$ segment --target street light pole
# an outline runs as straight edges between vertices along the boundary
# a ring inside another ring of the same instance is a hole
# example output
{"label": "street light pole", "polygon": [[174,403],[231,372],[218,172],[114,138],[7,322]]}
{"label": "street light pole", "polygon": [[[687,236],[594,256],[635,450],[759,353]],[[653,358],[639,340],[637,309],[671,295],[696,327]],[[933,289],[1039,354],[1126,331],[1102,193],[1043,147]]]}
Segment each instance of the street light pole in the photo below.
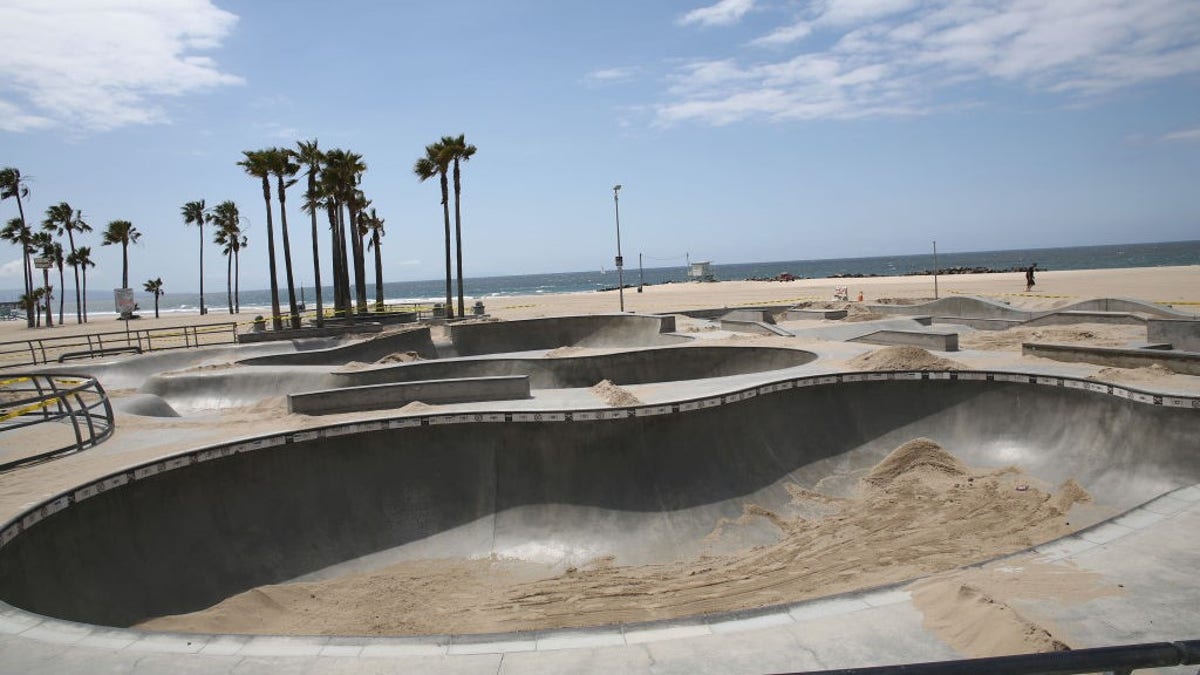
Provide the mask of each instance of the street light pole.
{"label": "street light pole", "polygon": [[616,220],[617,252],[615,263],[618,271],[619,287],[620,311],[624,313],[623,286],[623,258],[621,254],[621,247],[619,217],[619,191],[623,186],[617,183],[613,188],[615,215]]}

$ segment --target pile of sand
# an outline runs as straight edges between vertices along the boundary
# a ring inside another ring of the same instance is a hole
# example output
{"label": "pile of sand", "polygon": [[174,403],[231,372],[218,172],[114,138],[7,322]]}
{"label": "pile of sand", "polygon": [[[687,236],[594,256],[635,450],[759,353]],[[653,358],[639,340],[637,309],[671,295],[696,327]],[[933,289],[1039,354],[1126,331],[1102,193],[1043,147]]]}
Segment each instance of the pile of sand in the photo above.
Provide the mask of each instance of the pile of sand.
{"label": "pile of sand", "polygon": [[590,388],[589,391],[610,406],[615,407],[625,407],[641,405],[642,401],[628,391],[614,384],[612,381],[605,379]]}
{"label": "pile of sand", "polygon": [[418,400],[419,401],[412,401],[398,409],[400,413],[415,413],[427,411],[435,408],[436,406],[425,403]]}
{"label": "pile of sand", "polygon": [[421,356],[416,351],[405,351],[403,352],[396,352],[387,355],[375,361],[376,364],[404,363],[422,360]]}
{"label": "pile of sand", "polygon": [[[563,570],[514,560],[411,560],[368,572],[322,581],[268,586],[243,593],[199,613],[150,620],[139,627],[157,630],[220,632],[389,635],[491,632],[589,626],[673,618],[792,602],[922,577],[1020,550],[1066,534],[1072,529],[1056,503],[1078,501],[1082,490],[1070,482],[1058,497],[1038,489],[1015,468],[998,471],[974,471],[933,441],[921,438],[900,446],[866,475],[860,490],[851,497],[835,497],[789,484],[792,503],[771,509],[747,502],[739,519],[721,519],[705,540],[707,555],[661,564],[620,567],[607,558]],[[1018,636],[1029,634],[1034,644],[1058,648],[1053,634],[1017,617],[1014,626]],[[994,606],[993,593],[968,590],[954,605]],[[724,538],[752,544],[714,554]],[[758,539],[737,538],[739,528],[753,529]],[[967,640],[991,640],[982,628]],[[775,540],[761,543],[761,533],[773,531]]]}
{"label": "pile of sand", "polygon": [[1020,350],[1022,343],[1031,342],[1117,347],[1123,347],[1140,340],[1145,342],[1145,326],[1098,324],[1075,324],[1070,326],[1016,327],[1000,331],[972,331],[961,334],[959,342],[961,349],[996,350]]}
{"label": "pile of sand", "polygon": [[966,366],[956,361],[942,357],[936,356],[921,348],[912,346],[889,346],[855,357],[847,362],[848,367],[859,370],[874,371],[917,370],[966,370]]}

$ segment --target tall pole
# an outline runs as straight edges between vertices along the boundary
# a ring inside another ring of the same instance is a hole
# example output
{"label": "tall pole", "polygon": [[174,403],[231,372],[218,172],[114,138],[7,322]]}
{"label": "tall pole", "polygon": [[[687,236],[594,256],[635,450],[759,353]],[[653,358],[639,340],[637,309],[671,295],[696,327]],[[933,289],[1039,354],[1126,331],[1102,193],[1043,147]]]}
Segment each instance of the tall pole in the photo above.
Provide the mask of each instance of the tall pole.
{"label": "tall pole", "polygon": [[639,287],[638,292],[641,293],[644,285],[644,269],[642,263],[642,258],[643,254],[639,251]]}
{"label": "tall pole", "polygon": [[619,191],[623,186],[618,184],[613,187],[617,242],[617,254],[615,259],[615,263],[618,270],[619,284],[620,312],[624,312],[623,289],[623,259],[621,253],[621,248],[619,218]]}
{"label": "tall pole", "polygon": [[933,269],[934,280],[935,300],[939,298],[938,287],[938,273],[939,269],[937,256],[936,239],[933,243],[934,271]]}

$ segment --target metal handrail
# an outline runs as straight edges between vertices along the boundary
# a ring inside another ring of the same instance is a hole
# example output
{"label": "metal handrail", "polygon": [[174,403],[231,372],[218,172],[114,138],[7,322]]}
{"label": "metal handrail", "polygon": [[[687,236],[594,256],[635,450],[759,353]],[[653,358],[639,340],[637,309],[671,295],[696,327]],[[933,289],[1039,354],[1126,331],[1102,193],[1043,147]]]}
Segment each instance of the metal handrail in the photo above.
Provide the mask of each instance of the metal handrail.
{"label": "metal handrail", "polygon": [[0,394],[4,395],[0,410],[0,434],[45,423],[70,421],[75,442],[8,461],[0,461],[0,471],[70,452],[77,452],[96,445],[108,438],[114,431],[114,415],[110,400],[103,388],[95,378],[64,374],[42,373],[21,373],[9,375],[0,381]]}
{"label": "metal handrail", "polygon": [[58,361],[63,355],[85,357],[106,355],[120,349],[132,350],[137,349],[143,352],[187,348],[216,344],[235,344],[237,335],[237,322],[191,325],[176,327],[166,327],[92,333],[57,337],[42,337],[23,340],[0,342],[0,369],[38,365]]}
{"label": "metal handrail", "polygon": [[1065,651],[957,660],[816,671],[807,671],[809,675],[950,675],[964,673],[983,675],[1067,675],[1101,672],[1126,675],[1137,669],[1200,664],[1200,640],[1181,641],[1112,646]]}

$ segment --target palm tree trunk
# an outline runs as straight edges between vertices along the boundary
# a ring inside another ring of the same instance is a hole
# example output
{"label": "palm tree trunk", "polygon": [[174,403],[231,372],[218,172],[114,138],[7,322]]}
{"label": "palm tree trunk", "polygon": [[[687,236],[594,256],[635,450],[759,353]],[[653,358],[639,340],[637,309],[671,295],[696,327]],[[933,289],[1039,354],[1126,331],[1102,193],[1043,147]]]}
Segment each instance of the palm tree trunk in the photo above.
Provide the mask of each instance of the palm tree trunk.
{"label": "palm tree trunk", "polygon": [[[340,281],[343,305],[345,312],[345,316],[349,317],[352,313],[352,301],[350,281],[350,268],[349,255],[346,243],[346,214],[339,205],[338,214],[338,239],[341,277]],[[348,204],[345,211],[349,211]]]}
{"label": "palm tree trunk", "polygon": [[235,313],[240,314],[240,248],[234,251],[234,305]]}
{"label": "palm tree trunk", "polygon": [[292,329],[300,328],[300,318],[297,304],[293,278],[289,236],[286,215],[286,193],[283,179],[281,175],[277,179],[278,196],[280,204],[281,222],[281,228],[284,252],[285,271],[289,304],[289,323]]}
{"label": "palm tree trunk", "polygon": [[452,290],[451,242],[448,187],[446,174],[443,170],[440,174],[440,183],[442,195],[442,202],[444,215],[445,255],[445,290],[446,294],[445,311],[446,318],[454,318]]}
{"label": "palm tree trunk", "polygon": [[270,204],[270,189],[268,176],[262,175],[262,185],[267,217],[267,231],[270,284],[272,307],[272,324],[273,330],[278,331],[282,330],[282,321],[280,313],[280,308],[276,266],[273,230],[273,216]]}
{"label": "palm tree trunk", "polygon": [[372,234],[372,241],[374,249],[375,259],[376,310],[382,312],[384,308],[383,277],[382,270],[382,261],[380,245],[379,228],[374,228]]}
{"label": "palm tree trunk", "polygon": [[[86,265],[82,271],[82,319],[85,324],[87,321],[87,311],[86,276]],[[77,273],[80,270],[76,269]]]}
{"label": "palm tree trunk", "polygon": [[[20,244],[23,252],[24,277],[26,297],[32,299],[33,285],[32,267],[26,242],[22,240]],[[20,218],[22,225],[22,238],[28,231],[28,227],[25,219],[21,197],[19,179],[18,184],[14,186],[15,196],[19,211]],[[27,323],[27,327],[31,328],[35,326],[34,319],[34,310],[31,302],[27,302],[26,305]]]}
{"label": "palm tree trunk", "polygon": [[[64,271],[63,266],[59,263],[58,268],[60,279],[60,292],[59,297],[60,301],[59,312],[59,324],[60,326],[64,325],[63,319],[65,296],[65,292]],[[61,247],[59,247],[59,253],[61,253]]]}
{"label": "palm tree trunk", "polygon": [[332,288],[334,297],[335,317],[343,317],[343,300],[341,292],[340,251],[338,236],[338,207],[331,197],[326,204],[326,213],[329,224],[331,243]]}
{"label": "palm tree trunk", "polygon": [[[313,203],[311,213],[311,234],[313,254],[316,312],[316,324],[318,328],[324,327],[322,286],[321,277],[321,267],[319,261],[318,236],[317,218],[315,205]],[[316,185],[314,173],[310,170],[308,184],[309,195],[315,195]]]}
{"label": "palm tree trunk", "polygon": [[465,316],[464,303],[462,250],[461,225],[460,200],[461,191],[459,159],[455,159],[453,176],[455,203],[455,244],[457,264],[458,313],[460,318]]}
{"label": "palm tree trunk", "polygon": [[201,218],[198,223],[198,227],[200,234],[200,246],[199,253],[200,277],[199,281],[200,295],[200,311],[201,317],[208,312],[205,306],[204,291],[204,256],[203,254],[204,246],[203,225],[204,217],[203,209],[200,210]]}
{"label": "palm tree trunk", "polygon": [[[80,284],[80,271],[77,265],[73,265],[76,299],[77,324],[86,323],[87,318],[83,310],[83,302]],[[66,228],[72,256],[77,251],[73,240],[73,232],[70,227]]]}
{"label": "palm tree trunk", "polygon": [[234,314],[233,288],[232,284],[233,278],[233,270],[232,266],[233,260],[233,251],[231,250],[227,255],[227,291],[228,311],[230,315]]}
{"label": "palm tree trunk", "polygon": [[127,254],[128,240],[122,241],[122,288],[129,288],[128,277],[128,256]]}
{"label": "palm tree trunk", "polygon": [[368,311],[367,293],[365,271],[365,259],[363,241],[358,224],[358,213],[352,206],[350,210],[350,232],[354,269],[356,306],[359,313],[363,313]]}
{"label": "palm tree trunk", "polygon": [[51,295],[49,283],[49,268],[43,268],[45,294],[46,298],[46,327],[53,327],[52,297]]}

